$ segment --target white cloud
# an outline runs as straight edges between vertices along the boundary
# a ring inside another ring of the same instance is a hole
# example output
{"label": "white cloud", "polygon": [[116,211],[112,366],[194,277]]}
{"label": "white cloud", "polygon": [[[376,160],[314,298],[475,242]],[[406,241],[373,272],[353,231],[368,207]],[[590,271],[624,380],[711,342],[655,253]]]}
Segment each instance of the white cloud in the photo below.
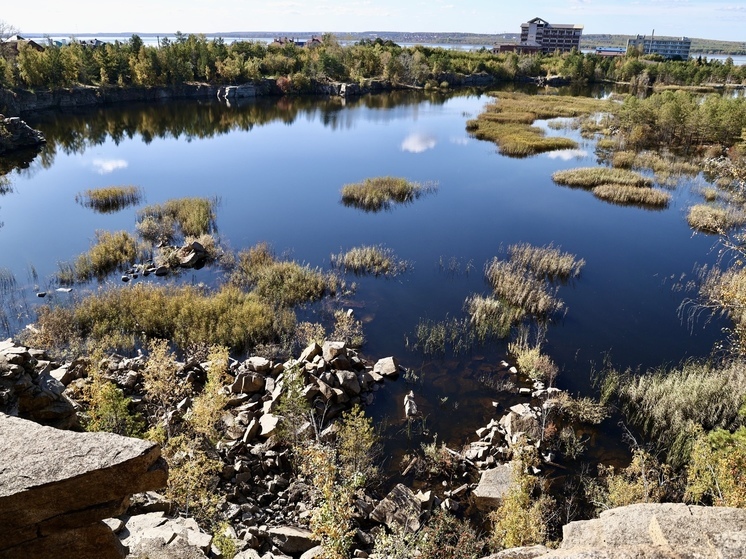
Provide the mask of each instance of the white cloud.
{"label": "white cloud", "polygon": [[450,138],[450,142],[453,144],[460,145],[467,145],[469,141],[467,138],[463,137],[458,137],[454,136]]}
{"label": "white cloud", "polygon": [[102,175],[111,173],[116,170],[128,167],[128,161],[121,159],[97,159],[92,160],[92,166],[97,173]]}
{"label": "white cloud", "polygon": [[552,159],[559,159],[565,161],[569,161],[573,159],[579,159],[588,155],[588,153],[586,150],[574,149],[570,149],[566,150],[558,150],[547,153],[547,156]]}
{"label": "white cloud", "polygon": [[421,153],[435,147],[437,143],[437,138],[429,134],[419,133],[412,133],[404,139],[401,145],[401,150],[413,153]]}

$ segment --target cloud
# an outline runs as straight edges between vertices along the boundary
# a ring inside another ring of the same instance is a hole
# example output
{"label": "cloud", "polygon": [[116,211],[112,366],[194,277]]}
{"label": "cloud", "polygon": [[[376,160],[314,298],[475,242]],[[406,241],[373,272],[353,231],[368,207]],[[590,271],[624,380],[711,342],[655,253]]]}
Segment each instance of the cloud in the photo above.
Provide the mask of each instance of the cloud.
{"label": "cloud", "polygon": [[92,162],[92,166],[97,173],[102,175],[111,173],[119,169],[123,169],[128,167],[128,161],[121,159],[94,159]]}
{"label": "cloud", "polygon": [[421,153],[435,147],[437,143],[437,138],[431,135],[422,133],[412,133],[404,139],[401,145],[401,150],[413,153]]}
{"label": "cloud", "polygon": [[460,145],[467,145],[469,141],[466,137],[460,137],[452,136],[449,141],[453,144]]}
{"label": "cloud", "polygon": [[567,150],[558,150],[547,153],[547,156],[552,159],[559,159],[565,161],[569,161],[573,159],[579,159],[588,155],[587,150],[573,149]]}

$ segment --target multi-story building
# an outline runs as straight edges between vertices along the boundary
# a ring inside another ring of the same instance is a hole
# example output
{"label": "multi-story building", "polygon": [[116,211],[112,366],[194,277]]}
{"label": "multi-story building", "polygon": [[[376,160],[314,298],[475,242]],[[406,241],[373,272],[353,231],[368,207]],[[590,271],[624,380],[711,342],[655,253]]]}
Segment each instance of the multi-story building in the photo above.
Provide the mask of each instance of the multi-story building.
{"label": "multi-story building", "polygon": [[638,35],[633,39],[629,39],[627,43],[627,49],[636,49],[642,54],[657,54],[669,59],[675,59],[688,60],[691,46],[691,39],[684,37],[675,39],[667,38],[656,38],[653,34],[649,38],[642,35]]}
{"label": "multi-story building", "polygon": [[568,52],[574,48],[580,50],[580,41],[582,34],[583,26],[574,24],[552,24],[542,19],[537,17],[526,23],[521,24],[521,45],[540,46],[543,53],[550,53],[555,51]]}

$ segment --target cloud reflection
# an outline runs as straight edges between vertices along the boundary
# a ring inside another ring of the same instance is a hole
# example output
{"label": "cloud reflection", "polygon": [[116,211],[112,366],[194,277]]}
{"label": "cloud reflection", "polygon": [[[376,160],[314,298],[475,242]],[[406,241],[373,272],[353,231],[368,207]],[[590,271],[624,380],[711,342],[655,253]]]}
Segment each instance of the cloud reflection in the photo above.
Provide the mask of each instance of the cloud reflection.
{"label": "cloud reflection", "polygon": [[116,170],[128,167],[128,161],[121,159],[93,159],[92,166],[97,173],[102,175],[111,173]]}
{"label": "cloud reflection", "polygon": [[579,159],[587,156],[588,152],[585,150],[575,149],[569,149],[565,150],[558,150],[547,153],[547,156],[552,159],[559,159],[565,161],[569,161],[573,159]]}
{"label": "cloud reflection", "polygon": [[435,147],[437,143],[436,137],[428,134],[420,133],[412,133],[404,139],[401,145],[401,150],[413,153],[421,153]]}

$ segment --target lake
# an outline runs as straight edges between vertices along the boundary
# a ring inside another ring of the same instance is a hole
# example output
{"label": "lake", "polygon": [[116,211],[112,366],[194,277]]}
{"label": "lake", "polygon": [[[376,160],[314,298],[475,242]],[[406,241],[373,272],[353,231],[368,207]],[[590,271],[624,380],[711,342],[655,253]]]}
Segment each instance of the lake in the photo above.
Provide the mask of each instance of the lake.
{"label": "lake", "polygon": [[[673,287],[695,276],[697,267],[717,261],[716,237],[691,233],[685,215],[704,179],[686,181],[674,190],[671,205],[661,212],[600,202],[586,191],[558,186],[550,178],[556,170],[597,164],[595,141],[582,139],[573,131],[547,131],[577,138],[580,148],[519,159],[501,156],[492,143],[474,140],[464,129],[467,120],[476,116],[491,98],[478,92],[400,92],[357,99],[261,99],[230,106],[210,101],[128,106],[29,116],[26,122],[46,133],[49,143],[27,168],[9,173],[11,191],[0,197],[0,268],[16,285],[2,292],[8,335],[32,320],[39,289],[50,292],[44,302],[64,302],[92,285],[77,288],[70,294],[56,293],[52,278],[60,262],[69,261],[88,249],[97,229],[135,231],[136,211],[144,205],[187,196],[218,197],[217,225],[223,245],[236,251],[266,240],[277,254],[329,270],[331,254],[363,244],[382,244],[413,265],[409,271],[393,279],[347,277],[358,284],[355,295],[346,300],[325,302],[303,311],[304,318],[326,319],[334,308],[350,308],[364,321],[366,340],[362,353],[375,359],[393,354],[415,374],[378,391],[373,413],[389,417],[395,430],[404,392],[413,389],[431,429],[461,443],[495,414],[490,402],[501,397],[484,382],[505,356],[505,342],[494,342],[464,355],[426,356],[410,347],[419,321],[463,317],[463,301],[473,293],[489,293],[483,275],[484,264],[514,243],[553,244],[587,261],[580,277],[558,289],[568,311],[548,326],[545,351],[560,365],[559,386],[580,394],[592,394],[591,375],[607,360],[619,368],[649,368],[707,355],[722,336],[723,321],[685,320],[678,308],[689,295]],[[437,192],[381,213],[367,213],[340,204],[342,185],[385,174],[438,185]],[[110,185],[136,185],[144,190],[143,204],[112,214],[98,214],[75,202],[77,192]],[[214,285],[220,272],[210,267],[183,275],[182,281]],[[128,289],[116,275],[105,283]],[[170,281],[151,277],[135,281]]]}

